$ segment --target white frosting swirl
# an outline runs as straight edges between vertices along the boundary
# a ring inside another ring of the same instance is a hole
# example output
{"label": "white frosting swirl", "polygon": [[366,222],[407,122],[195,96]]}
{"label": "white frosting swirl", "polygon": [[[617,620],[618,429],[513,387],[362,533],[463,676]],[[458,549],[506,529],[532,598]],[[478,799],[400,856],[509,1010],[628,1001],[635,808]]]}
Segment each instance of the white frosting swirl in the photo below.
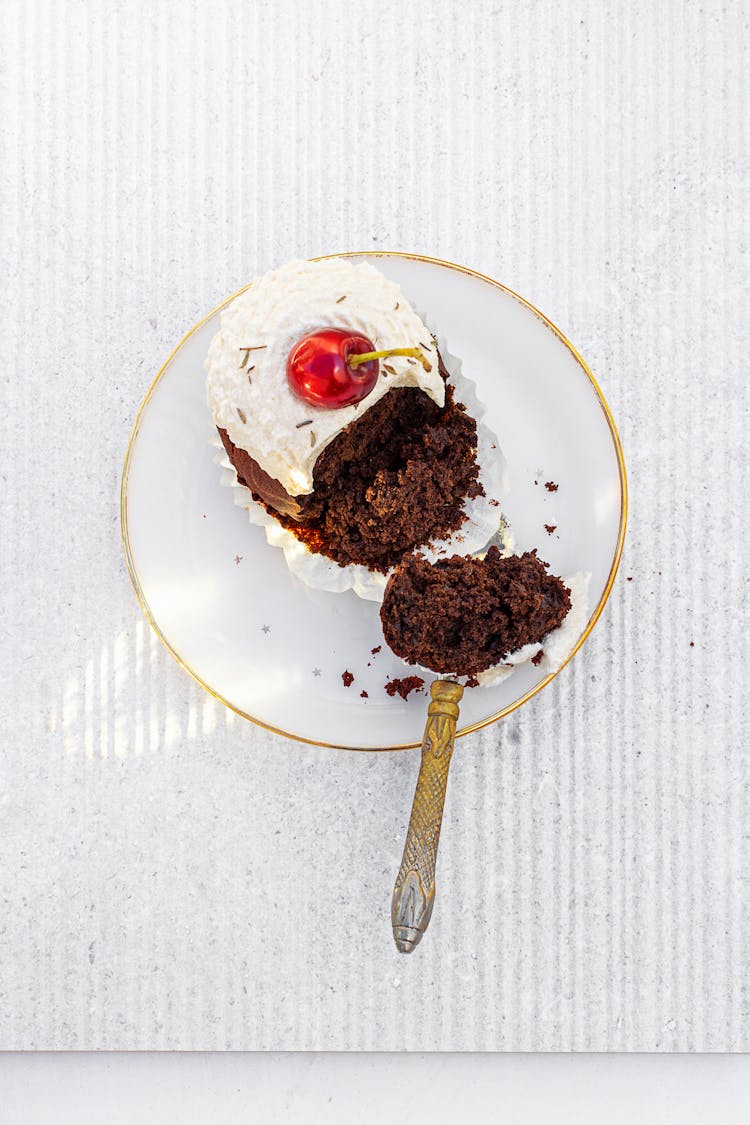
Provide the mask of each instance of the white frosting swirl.
{"label": "white frosting swirl", "polygon": [[[217,426],[227,431],[233,443],[248,452],[267,474],[279,481],[292,497],[313,492],[313,469],[319,455],[336,436],[394,387],[418,387],[442,407],[446,390],[439,374],[437,352],[432,336],[403,295],[399,286],[371,265],[334,257],[318,261],[294,261],[259,278],[221,313],[220,329],[211,343],[205,363],[207,375],[207,400]],[[286,360],[294,345],[307,334],[323,327],[339,327],[360,333],[371,340],[376,350],[421,345],[432,371],[405,357],[391,357],[386,361],[396,374],[386,374],[381,360],[376,386],[359,405],[330,410],[313,406],[293,394],[286,377]],[[313,423],[298,428],[299,423],[309,420]]]}

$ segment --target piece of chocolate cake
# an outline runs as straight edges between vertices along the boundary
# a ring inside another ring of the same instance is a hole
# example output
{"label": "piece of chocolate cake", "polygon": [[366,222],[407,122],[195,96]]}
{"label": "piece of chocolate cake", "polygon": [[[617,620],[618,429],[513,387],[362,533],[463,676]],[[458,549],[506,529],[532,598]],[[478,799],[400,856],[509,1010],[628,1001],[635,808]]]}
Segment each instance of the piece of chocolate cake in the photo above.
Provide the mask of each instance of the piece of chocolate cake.
{"label": "piece of chocolate cake", "polygon": [[457,556],[430,564],[421,554],[405,558],[389,579],[380,613],[385,640],[394,653],[410,664],[417,664],[441,674],[474,675],[502,662],[506,655],[530,644],[539,643],[563,622],[571,607],[570,591],[558,577],[550,575],[535,551],[505,557],[493,545],[484,558]]}

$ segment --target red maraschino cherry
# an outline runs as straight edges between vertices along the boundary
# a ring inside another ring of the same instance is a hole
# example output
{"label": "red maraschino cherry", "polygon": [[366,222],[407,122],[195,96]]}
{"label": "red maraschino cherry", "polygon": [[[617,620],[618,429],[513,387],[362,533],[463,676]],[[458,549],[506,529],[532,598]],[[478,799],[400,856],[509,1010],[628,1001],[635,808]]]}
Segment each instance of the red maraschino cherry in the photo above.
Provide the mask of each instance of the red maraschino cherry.
{"label": "red maraschino cherry", "polygon": [[334,328],[322,328],[303,337],[290,352],[286,368],[289,385],[297,396],[314,406],[331,409],[337,409],[360,402],[371,392],[377,381],[380,359],[398,355],[417,358],[426,370],[431,370],[431,366],[419,348],[396,348],[377,351],[368,338],[351,330]]}

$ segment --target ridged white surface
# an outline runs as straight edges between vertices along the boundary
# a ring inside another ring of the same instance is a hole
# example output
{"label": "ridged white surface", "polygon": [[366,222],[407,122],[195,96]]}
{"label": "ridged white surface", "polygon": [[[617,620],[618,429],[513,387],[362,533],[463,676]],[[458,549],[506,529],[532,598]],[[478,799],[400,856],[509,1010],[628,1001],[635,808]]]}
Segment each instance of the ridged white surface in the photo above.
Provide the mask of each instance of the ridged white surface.
{"label": "ridged white surface", "polygon": [[[551,2],[279,3],[10,3],[3,5],[4,68],[0,74],[0,252],[4,276],[1,572],[4,675],[0,680],[0,1047],[750,1050],[750,835],[747,697],[748,432],[746,15],[741,4]],[[475,266],[529,297],[568,333],[599,375],[621,429],[630,472],[631,523],[621,575],[601,622],[575,661],[529,706],[459,745],[449,786],[433,923],[424,945],[407,960],[392,947],[387,909],[418,761],[413,754],[354,754],[297,747],[245,725],[198,690],[151,636],[125,576],[118,531],[118,476],[135,411],[153,374],[187,327],[250,276],[295,256],[365,248],[416,250]]]}

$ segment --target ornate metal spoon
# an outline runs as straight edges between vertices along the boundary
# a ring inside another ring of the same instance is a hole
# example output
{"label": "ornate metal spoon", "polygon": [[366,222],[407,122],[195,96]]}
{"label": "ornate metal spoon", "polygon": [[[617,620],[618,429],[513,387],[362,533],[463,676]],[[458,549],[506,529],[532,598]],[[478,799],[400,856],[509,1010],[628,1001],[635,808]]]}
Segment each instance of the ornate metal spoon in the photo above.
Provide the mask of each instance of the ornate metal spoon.
{"label": "ornate metal spoon", "polygon": [[431,697],[421,750],[422,756],[401,865],[394,888],[391,913],[394,938],[400,952],[409,953],[416,947],[427,929],[434,904],[437,854],[449,768],[453,750],[460,702],[464,689],[462,685],[448,679],[437,679],[430,686]]}

